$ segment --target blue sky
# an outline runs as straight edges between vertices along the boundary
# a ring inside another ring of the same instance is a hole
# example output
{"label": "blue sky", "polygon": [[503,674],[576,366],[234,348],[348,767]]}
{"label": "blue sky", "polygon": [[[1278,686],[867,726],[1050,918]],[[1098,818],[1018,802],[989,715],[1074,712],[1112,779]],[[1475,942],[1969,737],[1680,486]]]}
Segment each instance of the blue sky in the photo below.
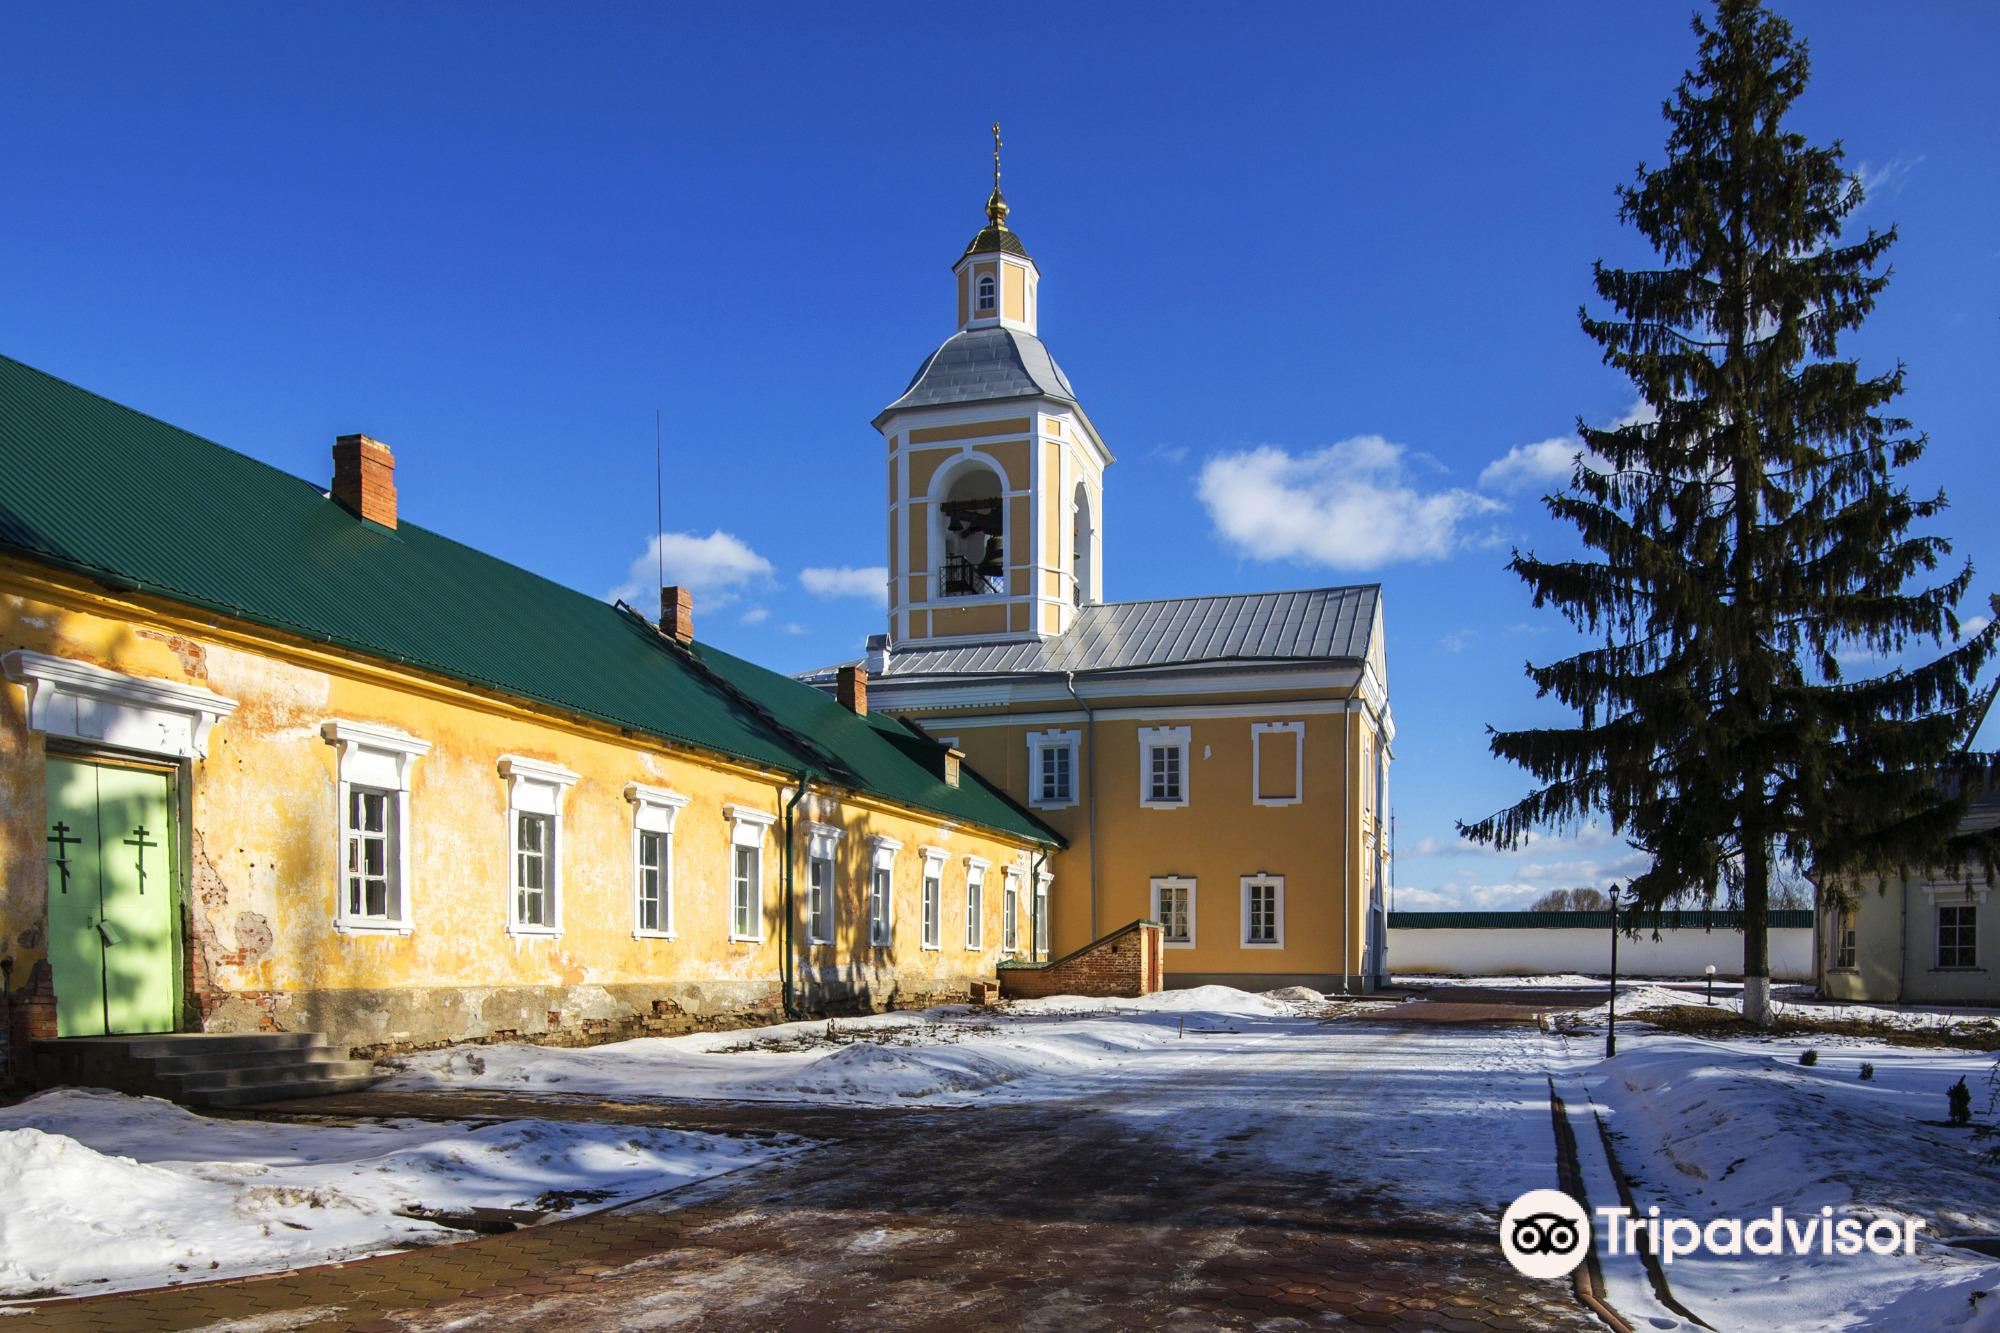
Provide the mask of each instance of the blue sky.
{"label": "blue sky", "polygon": [[[1105,590],[1114,599],[1378,580],[1385,584],[1398,762],[1399,905],[1515,906],[1541,890],[1629,874],[1630,854],[1592,829],[1502,856],[1458,845],[1451,824],[1514,799],[1526,780],[1485,753],[1484,728],[1544,718],[1519,670],[1567,641],[1502,567],[1510,544],[1556,550],[1565,540],[1535,504],[1574,420],[1615,421],[1635,400],[1575,327],[1593,260],[1646,261],[1616,218],[1612,187],[1662,152],[1660,106],[1693,54],[1688,5],[1009,5],[1005,18],[943,6],[15,5],[4,20],[10,75],[0,86],[0,350],[306,476],[326,477],[333,435],[364,430],[395,446],[404,515],[597,595],[650,581],[654,410],[666,418],[671,573],[696,584],[702,636],[782,670],[848,657],[883,619],[870,570],[882,563],[882,444],[867,423],[951,327],[949,266],[982,217],[992,119],[1003,121],[1012,219],[1043,269],[1042,332],[1121,460],[1106,479]],[[1997,476],[1990,400],[2000,355],[2000,105],[1991,92],[2000,7],[1878,4],[1781,4],[1813,44],[1814,81],[1793,122],[1817,141],[1839,138],[1872,190],[1862,223],[1901,225],[1894,284],[1851,350],[1872,368],[1908,364],[1907,411],[1933,440],[1912,487],[1946,486],[1957,504],[1940,527],[1982,571],[1969,613],[2000,587],[2000,535],[1984,510]]]}

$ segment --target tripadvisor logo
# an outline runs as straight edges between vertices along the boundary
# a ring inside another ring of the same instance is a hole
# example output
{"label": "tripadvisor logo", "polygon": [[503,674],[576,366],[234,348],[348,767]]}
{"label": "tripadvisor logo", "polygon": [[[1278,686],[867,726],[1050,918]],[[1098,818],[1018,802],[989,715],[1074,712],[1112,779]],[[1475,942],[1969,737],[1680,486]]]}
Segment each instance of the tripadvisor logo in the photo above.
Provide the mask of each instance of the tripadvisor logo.
{"label": "tripadvisor logo", "polygon": [[1502,1253],[1517,1270],[1530,1278],[1559,1278],[1572,1272],[1585,1258],[1591,1239],[1590,1218],[1582,1204],[1560,1190],[1540,1189],[1522,1194],[1509,1205],[1501,1219],[1499,1237]]}
{"label": "tripadvisor logo", "polygon": [[[1916,1233],[1926,1225],[1922,1219],[1838,1216],[1829,1205],[1816,1213],[1792,1218],[1779,1207],[1753,1219],[1717,1218],[1704,1224],[1685,1217],[1664,1217],[1656,1206],[1640,1217],[1623,1207],[1600,1207],[1594,1211],[1604,1227],[1603,1252],[1612,1257],[1649,1251],[1667,1265],[1695,1253],[1727,1257],[1822,1254],[1839,1256],[1914,1254]],[[1502,1216],[1498,1235],[1503,1254],[1518,1271],[1531,1278],[1558,1278],[1572,1273],[1585,1258],[1593,1241],[1591,1218],[1584,1206],[1562,1191],[1539,1188],[1517,1197]]]}

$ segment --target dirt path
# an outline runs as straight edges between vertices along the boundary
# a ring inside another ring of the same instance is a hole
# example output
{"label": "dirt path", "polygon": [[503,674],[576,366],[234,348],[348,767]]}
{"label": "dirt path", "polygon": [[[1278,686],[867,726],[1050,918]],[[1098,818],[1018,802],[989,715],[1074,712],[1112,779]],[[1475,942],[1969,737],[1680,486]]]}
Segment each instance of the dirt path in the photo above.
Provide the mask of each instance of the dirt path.
{"label": "dirt path", "polygon": [[[1192,1035],[1187,1048],[1098,1080],[1090,1097],[1070,1102],[931,1111],[721,1106],[454,1094],[372,1094],[323,1102],[315,1109],[373,1114],[568,1115],[737,1131],[775,1130],[812,1136],[823,1146],[656,1202],[470,1243],[273,1278],[51,1306],[4,1327],[127,1328],[646,1329],[1184,1329],[1316,1326],[1351,1321],[1388,1328],[1593,1328],[1563,1283],[1528,1283],[1503,1263],[1485,1221],[1450,1200],[1450,1173],[1488,1173],[1445,1117],[1478,1112],[1491,1131],[1482,1150],[1549,1153],[1546,1098],[1519,1113],[1504,1106],[1533,1082],[1506,1043],[1539,1035],[1445,1032],[1382,1024],[1335,1024],[1322,1036],[1225,1029]],[[1410,1202],[1410,1182],[1441,1174],[1440,1197]]]}

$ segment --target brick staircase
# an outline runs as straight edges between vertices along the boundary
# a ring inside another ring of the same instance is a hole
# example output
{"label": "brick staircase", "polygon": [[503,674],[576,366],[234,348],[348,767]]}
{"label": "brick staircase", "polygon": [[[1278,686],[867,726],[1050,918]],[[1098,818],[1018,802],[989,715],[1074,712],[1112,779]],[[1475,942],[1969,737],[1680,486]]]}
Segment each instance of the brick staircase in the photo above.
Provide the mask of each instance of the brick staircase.
{"label": "brick staircase", "polygon": [[370,1061],[352,1060],[315,1033],[260,1033],[238,1034],[165,1033],[36,1041],[33,1045],[33,1082],[42,1089],[61,1085],[100,1087],[133,1094],[159,1096],[193,1107],[219,1107],[360,1091],[381,1080]]}

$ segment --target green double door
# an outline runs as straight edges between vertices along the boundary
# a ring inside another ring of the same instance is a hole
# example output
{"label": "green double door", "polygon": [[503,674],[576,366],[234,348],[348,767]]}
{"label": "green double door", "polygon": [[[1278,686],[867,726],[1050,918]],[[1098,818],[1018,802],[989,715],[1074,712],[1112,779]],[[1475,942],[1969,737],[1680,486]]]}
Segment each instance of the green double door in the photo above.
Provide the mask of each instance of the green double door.
{"label": "green double door", "polygon": [[47,760],[49,951],[57,997],[58,1035],[63,1037],[173,1031],[176,1025],[176,823],[167,773],[51,756]]}

